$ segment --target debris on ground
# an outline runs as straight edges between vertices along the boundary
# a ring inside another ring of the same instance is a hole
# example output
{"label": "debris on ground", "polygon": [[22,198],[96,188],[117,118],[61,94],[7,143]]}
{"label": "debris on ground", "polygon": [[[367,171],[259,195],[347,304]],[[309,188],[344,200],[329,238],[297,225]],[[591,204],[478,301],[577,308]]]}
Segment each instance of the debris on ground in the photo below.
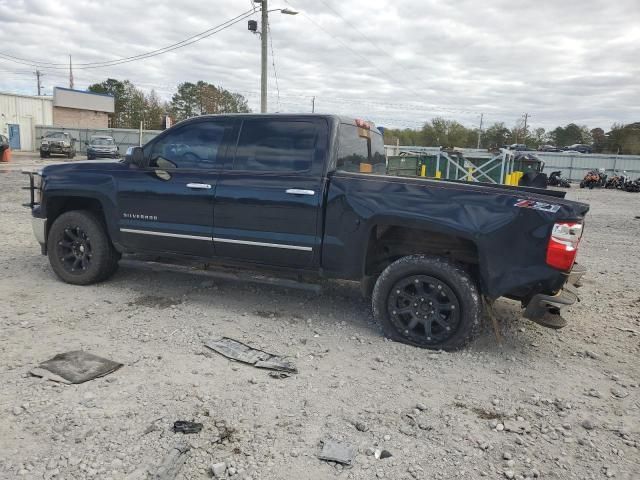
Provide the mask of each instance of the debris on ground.
{"label": "debris on ground", "polygon": [[351,465],[356,453],[355,447],[347,443],[330,440],[324,440],[321,451],[317,458],[322,460],[335,462],[346,465]]}
{"label": "debris on ground", "polygon": [[384,459],[392,457],[392,455],[388,450],[382,449],[376,449],[374,453],[374,457],[377,459]]}
{"label": "debris on ground", "polygon": [[188,434],[199,433],[202,429],[204,424],[188,421],[175,421],[173,427],[173,432],[178,433]]}
{"label": "debris on ground", "polygon": [[172,480],[176,478],[187,459],[186,453],[190,450],[190,446],[186,444],[179,444],[170,451],[164,458],[163,462],[151,478],[154,480]]}
{"label": "debris on ground", "polygon": [[48,360],[42,363],[30,371],[32,375],[67,384],[78,384],[104,376],[112,373],[124,365],[123,364],[88,353],[80,350],[59,354]]}
{"label": "debris on ground", "polygon": [[208,341],[205,345],[207,348],[211,349],[232,360],[241,362],[261,368],[292,373],[298,373],[297,367],[283,357],[256,349],[236,340],[226,337],[224,337],[219,340]]}
{"label": "debris on ground", "polygon": [[223,478],[225,475],[227,468],[226,464],[225,462],[221,462],[212,465],[211,468],[212,473],[214,478]]}

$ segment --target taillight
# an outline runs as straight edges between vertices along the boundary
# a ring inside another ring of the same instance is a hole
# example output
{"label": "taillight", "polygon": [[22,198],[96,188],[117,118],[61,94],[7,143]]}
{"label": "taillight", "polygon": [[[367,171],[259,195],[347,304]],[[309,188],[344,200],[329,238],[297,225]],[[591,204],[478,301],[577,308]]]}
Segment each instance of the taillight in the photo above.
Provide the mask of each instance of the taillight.
{"label": "taillight", "polygon": [[582,224],[571,222],[559,222],[554,224],[547,248],[546,263],[550,266],[564,271],[568,271],[572,268],[577,252],[578,245],[582,235]]}

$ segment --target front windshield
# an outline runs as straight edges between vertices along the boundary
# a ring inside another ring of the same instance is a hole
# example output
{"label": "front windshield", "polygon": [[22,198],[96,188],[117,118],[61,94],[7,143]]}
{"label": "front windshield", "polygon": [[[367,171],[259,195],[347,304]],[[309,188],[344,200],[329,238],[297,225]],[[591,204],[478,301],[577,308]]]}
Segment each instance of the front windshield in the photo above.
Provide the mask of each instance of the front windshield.
{"label": "front windshield", "polygon": [[48,135],[44,138],[53,139],[60,139],[64,140],[65,138],[65,134],[63,133],[52,133]]}
{"label": "front windshield", "polygon": [[94,145],[98,145],[105,146],[114,145],[114,140],[111,138],[94,138],[96,139],[92,139],[91,143]]}

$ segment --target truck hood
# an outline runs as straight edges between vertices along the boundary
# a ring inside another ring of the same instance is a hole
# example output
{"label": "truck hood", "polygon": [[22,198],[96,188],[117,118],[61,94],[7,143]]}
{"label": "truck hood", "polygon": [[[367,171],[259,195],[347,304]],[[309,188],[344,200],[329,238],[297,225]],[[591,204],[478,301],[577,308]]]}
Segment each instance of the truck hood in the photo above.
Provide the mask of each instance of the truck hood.
{"label": "truck hood", "polygon": [[58,163],[45,166],[42,170],[42,176],[45,177],[51,175],[63,175],[66,173],[76,173],[93,172],[100,173],[118,170],[127,170],[130,166],[121,160],[94,160],[92,161],[79,161]]}

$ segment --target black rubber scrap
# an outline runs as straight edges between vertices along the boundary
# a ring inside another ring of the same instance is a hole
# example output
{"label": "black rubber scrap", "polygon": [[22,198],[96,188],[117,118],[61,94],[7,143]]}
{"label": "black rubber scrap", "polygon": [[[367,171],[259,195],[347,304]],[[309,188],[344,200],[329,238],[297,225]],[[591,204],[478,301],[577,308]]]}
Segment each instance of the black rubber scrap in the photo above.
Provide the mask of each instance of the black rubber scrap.
{"label": "black rubber scrap", "polygon": [[173,427],[174,433],[180,433],[187,434],[198,433],[203,429],[203,424],[189,421],[175,421]]}

